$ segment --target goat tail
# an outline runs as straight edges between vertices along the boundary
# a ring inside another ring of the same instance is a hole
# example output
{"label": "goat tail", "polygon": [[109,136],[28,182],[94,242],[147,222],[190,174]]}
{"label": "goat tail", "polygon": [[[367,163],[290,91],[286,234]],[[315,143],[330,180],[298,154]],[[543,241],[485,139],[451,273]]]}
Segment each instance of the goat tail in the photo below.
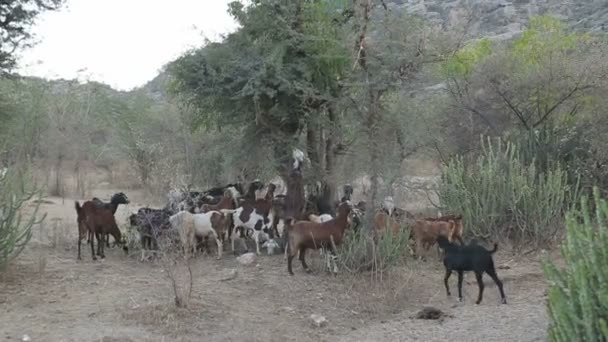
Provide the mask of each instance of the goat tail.
{"label": "goat tail", "polygon": [[498,245],[498,243],[494,243],[494,248],[488,252],[491,254],[493,254],[497,251]]}

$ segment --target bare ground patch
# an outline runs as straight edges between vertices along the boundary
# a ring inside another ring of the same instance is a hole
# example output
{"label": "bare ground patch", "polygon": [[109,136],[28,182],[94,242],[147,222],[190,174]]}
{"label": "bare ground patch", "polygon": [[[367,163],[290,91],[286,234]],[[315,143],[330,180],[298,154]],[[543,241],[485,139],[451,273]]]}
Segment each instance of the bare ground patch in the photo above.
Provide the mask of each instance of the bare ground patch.
{"label": "bare ground patch", "polygon": [[[447,298],[443,284],[443,268],[433,256],[426,262],[413,262],[375,279],[369,274],[353,276],[342,274],[335,277],[324,272],[317,252],[309,253],[315,272],[305,275],[298,262],[294,266],[295,277],[288,276],[283,255],[261,256],[253,266],[240,266],[229,251],[218,262],[211,256],[199,256],[192,264],[194,280],[193,296],[188,309],[175,309],[168,282],[160,265],[154,262],[142,263],[125,255],[119,248],[109,249],[105,261],[92,262],[89,249],[85,247],[82,262],[76,262],[76,230],[73,201],[50,198],[42,205],[49,215],[45,232],[35,231],[33,242],[0,279],[0,339],[11,341],[20,339],[23,334],[31,336],[33,341],[364,341],[525,341],[544,340],[547,323],[545,297],[546,283],[537,257],[515,258],[502,248],[496,255],[497,266],[508,265],[508,269],[498,269],[499,275],[504,281],[508,304],[500,306],[496,286],[487,278],[483,304],[473,304],[478,290],[473,275],[465,275],[464,303],[457,303],[456,298]],[[440,321],[414,319],[412,315],[427,305],[437,307],[450,316]],[[309,316],[313,313],[325,316],[329,323],[320,329],[312,325]],[[124,219],[130,210],[138,206],[134,204],[118,209],[117,219]],[[237,269],[237,277],[224,281],[227,271]],[[454,276],[450,284],[455,294],[457,281]],[[57,234],[55,244],[49,238]],[[145,203],[138,198],[134,203]]]}

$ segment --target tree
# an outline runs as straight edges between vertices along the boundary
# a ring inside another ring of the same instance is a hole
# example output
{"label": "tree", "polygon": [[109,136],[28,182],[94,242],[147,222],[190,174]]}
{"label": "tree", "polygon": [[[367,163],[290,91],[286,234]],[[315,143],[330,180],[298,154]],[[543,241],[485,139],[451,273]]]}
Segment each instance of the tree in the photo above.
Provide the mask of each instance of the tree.
{"label": "tree", "polygon": [[510,134],[523,131],[533,133],[556,124],[573,123],[573,118],[589,110],[607,72],[604,56],[605,46],[599,39],[586,34],[572,32],[559,20],[549,16],[532,17],[527,29],[515,40],[501,45],[482,40],[472,43],[462,49],[446,62],[443,69],[449,92],[460,111],[456,113],[459,117],[449,116],[448,121],[470,121],[466,133],[464,127],[456,127],[459,131],[452,131],[453,135],[473,137],[472,142],[476,144],[479,133],[495,135]]}
{"label": "tree", "polygon": [[33,45],[32,36],[30,29],[38,15],[45,11],[49,11],[58,10],[64,2],[64,0],[5,0],[0,3],[0,74],[6,72],[16,64],[15,52],[19,49]]}
{"label": "tree", "polygon": [[[289,161],[292,147],[298,145],[301,134],[305,132],[308,152],[313,165],[311,180],[326,180],[334,168],[335,156],[341,152],[340,120],[341,116],[337,105],[341,88],[340,83],[350,63],[350,55],[348,49],[340,43],[343,27],[342,11],[338,11],[345,1],[310,1],[300,0],[291,2],[257,1],[246,7],[239,2],[230,3],[229,11],[241,26],[239,30],[229,35],[221,43],[211,43],[182,57],[168,67],[173,77],[172,91],[195,110],[194,127],[204,126],[222,130],[227,128],[240,131],[242,148],[246,150],[271,148],[280,175],[286,175],[285,167]],[[244,157],[236,168],[253,168],[259,161]],[[251,141],[259,142],[254,146]]]}

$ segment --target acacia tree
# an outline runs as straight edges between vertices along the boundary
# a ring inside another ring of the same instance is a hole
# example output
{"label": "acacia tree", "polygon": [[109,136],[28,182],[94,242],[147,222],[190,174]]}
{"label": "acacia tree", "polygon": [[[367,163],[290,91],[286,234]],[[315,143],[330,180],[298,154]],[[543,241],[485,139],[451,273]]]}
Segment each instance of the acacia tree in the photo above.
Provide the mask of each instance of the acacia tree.
{"label": "acacia tree", "polygon": [[[241,143],[246,150],[272,148],[273,156],[277,163],[268,163],[277,166],[279,173],[284,176],[293,146],[298,145],[300,136],[305,133],[305,139],[309,156],[313,164],[311,180],[327,180],[334,168],[335,158],[343,149],[340,136],[341,114],[337,105],[341,90],[340,82],[349,64],[350,53],[339,42],[344,21],[341,9],[346,1],[313,1],[300,0],[291,2],[257,1],[246,7],[239,2],[230,3],[229,12],[241,26],[235,33],[229,34],[222,43],[208,43],[205,47],[184,56],[168,67],[173,77],[172,91],[195,110],[194,126],[214,127],[219,130],[227,129],[236,130],[242,135]],[[260,160],[245,158],[240,163],[260,164]]]}
{"label": "acacia tree", "polygon": [[4,0],[0,2],[0,75],[14,66],[16,62],[15,53],[18,49],[30,46],[33,42],[30,29],[36,18],[44,11],[58,10],[65,0]]}

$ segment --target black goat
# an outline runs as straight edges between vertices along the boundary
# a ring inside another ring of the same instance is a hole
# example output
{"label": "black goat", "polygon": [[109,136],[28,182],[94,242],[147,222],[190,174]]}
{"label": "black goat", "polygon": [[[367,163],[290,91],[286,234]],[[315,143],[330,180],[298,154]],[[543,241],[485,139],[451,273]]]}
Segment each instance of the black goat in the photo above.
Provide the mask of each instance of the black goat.
{"label": "black goat", "polygon": [[446,271],[444,281],[448,297],[451,295],[448,283],[449,278],[453,271],[458,271],[458,293],[459,301],[462,301],[462,291],[463,275],[465,271],[474,271],[479,289],[478,299],[475,304],[480,304],[483,296],[484,286],[482,277],[484,272],[488,274],[495,282],[500,292],[502,303],[506,305],[506,299],[503,289],[503,285],[497,275],[492,257],[492,254],[496,252],[498,244],[495,242],[493,250],[488,250],[481,246],[475,243],[467,245],[457,245],[452,243],[445,237],[441,235],[436,239],[439,246],[445,253],[443,260]]}
{"label": "black goat", "polygon": [[[113,194],[109,202],[107,203],[96,197],[91,200],[97,208],[101,209],[105,209],[111,211],[113,216],[116,212],[119,204],[129,204],[130,202],[127,196],[122,192]],[[109,239],[109,235],[105,234],[103,241],[105,241],[107,247],[110,247]],[[87,243],[90,243],[92,236],[91,232],[88,232],[87,239]]]}
{"label": "black goat", "polygon": [[158,246],[156,238],[170,229],[169,217],[171,216],[171,212],[166,209],[155,209],[144,207],[139,209],[136,214],[132,214],[129,218],[130,225],[136,227],[140,234],[142,249],[152,249],[156,250]]}

